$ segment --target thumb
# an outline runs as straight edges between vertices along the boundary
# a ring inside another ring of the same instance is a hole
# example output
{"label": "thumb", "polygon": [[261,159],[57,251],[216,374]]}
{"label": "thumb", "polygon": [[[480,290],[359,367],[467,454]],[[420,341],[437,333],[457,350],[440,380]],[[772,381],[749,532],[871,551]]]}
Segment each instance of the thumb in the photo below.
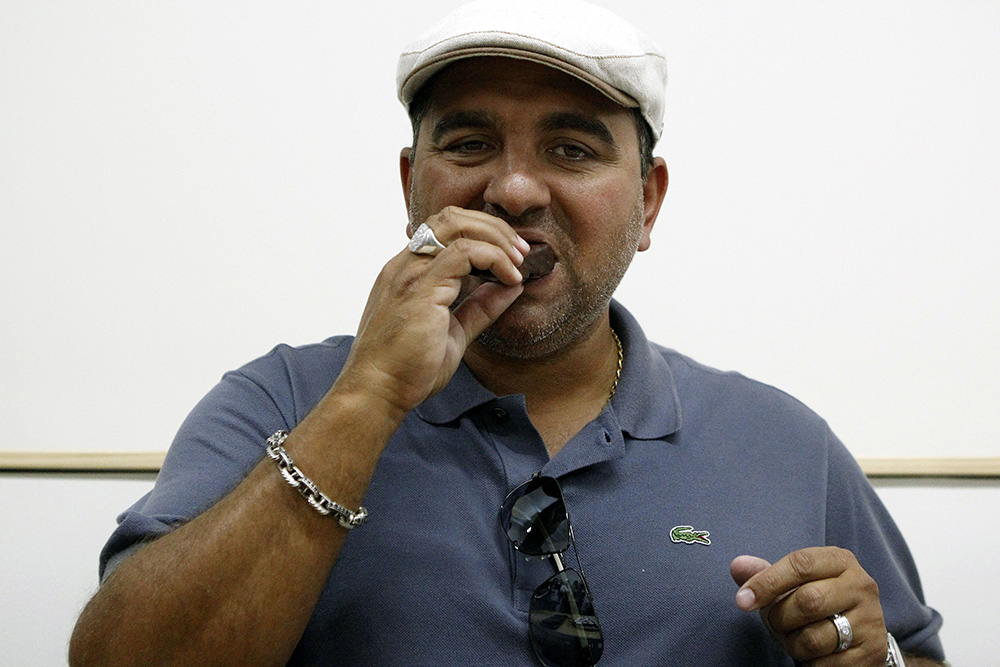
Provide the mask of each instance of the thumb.
{"label": "thumb", "polygon": [[731,576],[737,585],[742,586],[752,577],[770,566],[770,562],[762,558],[746,555],[742,555],[737,557],[731,562],[730,569]]}
{"label": "thumb", "polygon": [[474,340],[491,324],[498,319],[523,291],[523,284],[509,286],[501,283],[485,282],[473,291],[453,312],[455,319],[464,331],[466,341],[470,342]]}

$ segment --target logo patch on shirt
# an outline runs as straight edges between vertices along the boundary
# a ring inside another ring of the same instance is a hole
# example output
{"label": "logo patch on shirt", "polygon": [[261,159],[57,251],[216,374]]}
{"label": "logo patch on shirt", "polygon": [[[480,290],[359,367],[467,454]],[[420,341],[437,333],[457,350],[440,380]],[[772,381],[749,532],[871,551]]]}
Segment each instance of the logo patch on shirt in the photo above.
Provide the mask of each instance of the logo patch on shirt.
{"label": "logo patch on shirt", "polygon": [[709,538],[711,532],[702,530],[694,530],[692,526],[688,525],[682,525],[671,528],[670,535],[671,542],[680,543],[710,545],[711,541]]}

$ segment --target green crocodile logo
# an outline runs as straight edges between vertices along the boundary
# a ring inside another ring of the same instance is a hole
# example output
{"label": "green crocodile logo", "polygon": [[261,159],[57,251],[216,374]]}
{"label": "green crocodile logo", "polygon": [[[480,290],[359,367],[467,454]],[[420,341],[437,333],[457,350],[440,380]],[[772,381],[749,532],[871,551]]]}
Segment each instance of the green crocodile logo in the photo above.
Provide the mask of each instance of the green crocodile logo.
{"label": "green crocodile logo", "polygon": [[694,530],[692,526],[688,525],[681,525],[673,528],[670,532],[670,537],[673,542],[678,543],[711,545],[711,540],[709,539],[710,531]]}

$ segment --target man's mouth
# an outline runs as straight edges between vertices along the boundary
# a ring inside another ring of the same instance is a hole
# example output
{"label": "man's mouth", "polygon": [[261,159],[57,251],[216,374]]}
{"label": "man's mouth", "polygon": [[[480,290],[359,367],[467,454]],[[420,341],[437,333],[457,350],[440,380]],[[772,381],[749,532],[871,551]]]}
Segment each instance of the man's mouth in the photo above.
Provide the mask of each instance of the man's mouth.
{"label": "man's mouth", "polygon": [[[555,256],[551,247],[547,244],[531,244],[531,249],[518,269],[522,275],[523,282],[528,282],[543,277],[552,271],[555,265]],[[470,274],[491,282],[498,282],[497,278],[488,271],[474,269]]]}

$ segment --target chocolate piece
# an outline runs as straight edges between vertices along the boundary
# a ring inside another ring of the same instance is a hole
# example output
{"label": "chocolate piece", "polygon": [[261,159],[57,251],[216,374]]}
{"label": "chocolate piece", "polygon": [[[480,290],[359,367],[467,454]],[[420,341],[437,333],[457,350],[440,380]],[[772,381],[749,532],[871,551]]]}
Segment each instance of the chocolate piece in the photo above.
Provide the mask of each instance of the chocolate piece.
{"label": "chocolate piece", "polygon": [[[532,245],[519,269],[523,280],[527,281],[547,275],[554,268],[555,262],[554,252],[549,245],[545,244]],[[470,274],[491,282],[498,282],[497,278],[488,270],[473,269]]]}

